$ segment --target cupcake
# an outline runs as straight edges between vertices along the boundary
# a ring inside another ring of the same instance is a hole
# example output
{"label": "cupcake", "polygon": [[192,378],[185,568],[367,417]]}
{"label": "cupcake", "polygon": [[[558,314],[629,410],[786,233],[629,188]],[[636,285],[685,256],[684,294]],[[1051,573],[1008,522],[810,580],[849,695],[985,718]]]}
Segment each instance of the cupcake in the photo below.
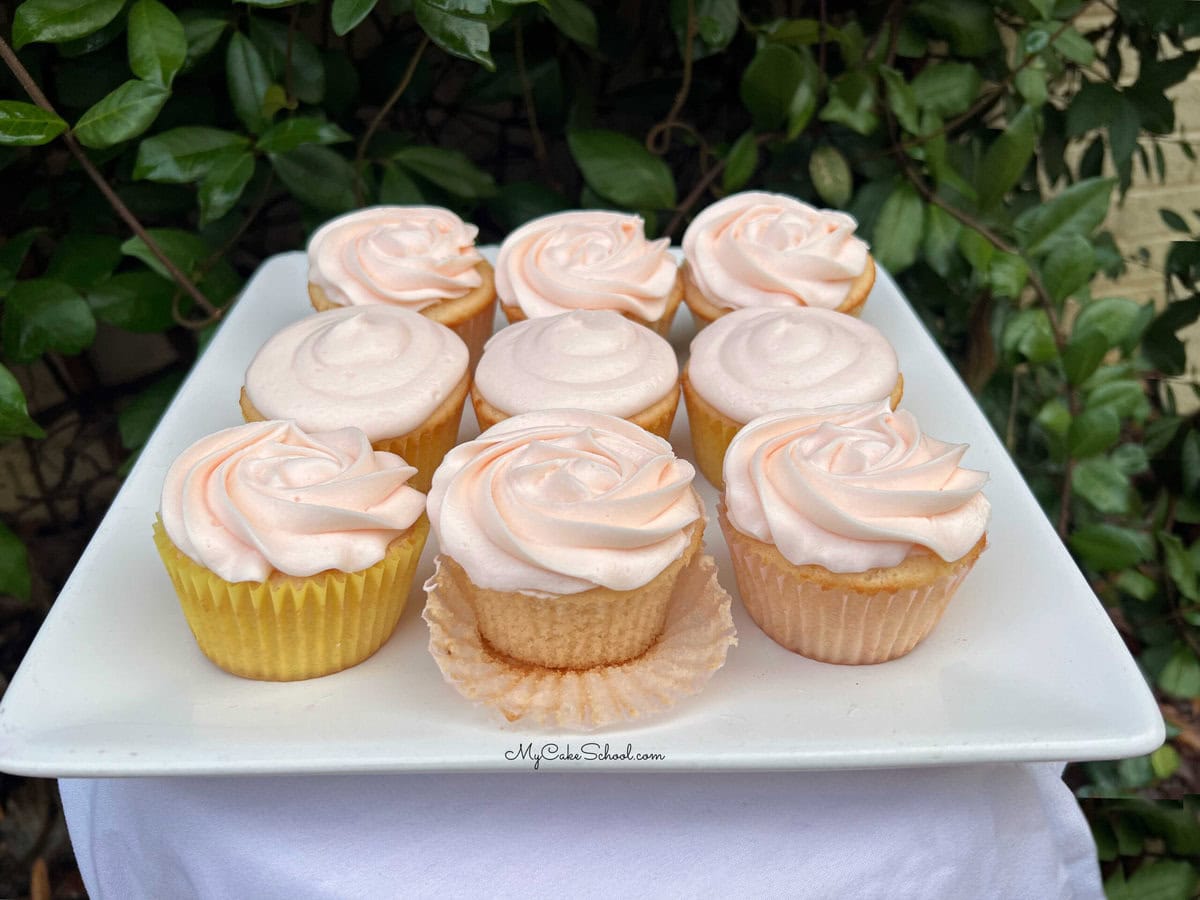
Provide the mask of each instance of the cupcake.
{"label": "cupcake", "polygon": [[337,309],[306,317],[284,328],[265,343],[247,369],[240,403],[245,420],[292,419],[305,431],[329,431],[353,425],[365,432],[375,449],[398,454],[418,469],[412,483],[419,489],[427,490],[434,470],[455,442],[469,386],[468,351],[462,340],[448,328],[424,316],[400,307],[376,306]]}
{"label": "cupcake", "polygon": [[874,283],[875,267],[866,243],[854,235],[858,223],[846,213],[815,208],[787,195],[748,191],[730,196],[706,208],[691,223],[682,240],[685,262],[682,271],[686,302],[699,323],[709,323],[731,311],[746,307],[818,307],[858,316]]}
{"label": "cupcake", "polygon": [[678,363],[673,349],[665,339],[610,310],[581,309],[559,315],[522,321],[501,330],[487,344],[471,388],[471,399],[481,430],[513,415],[553,408],[579,408],[621,417],[663,438],[668,438],[678,402]]}
{"label": "cupcake", "polygon": [[222,669],[242,677],[275,681],[307,679],[346,669],[370,657],[392,633],[404,607],[429,526],[423,512],[425,497],[407,484],[415,470],[394,454],[374,451],[363,432],[352,428],[310,435],[291,422],[267,421],[229,428],[201,439],[178,456],[167,472],[153,537],[195,638],[204,654]]}
{"label": "cupcake", "polygon": [[805,307],[739,309],[704,329],[692,340],[690,358],[681,377],[697,465],[711,483],[720,489],[723,459],[734,434],[747,422],[771,411],[800,408],[810,409],[888,399],[893,407],[899,403],[903,388],[897,357],[888,340],[873,326],[843,314]]}
{"label": "cupcake", "polygon": [[676,458],[667,442],[622,419],[582,410],[552,410],[511,417],[450,452],[436,473],[428,500],[429,519],[440,546],[439,568],[469,597],[481,639],[494,651],[518,663],[553,669],[582,669],[619,664],[642,655],[661,634],[677,579],[701,549],[704,522],[702,505],[692,486],[692,465]]}
{"label": "cupcake", "polygon": [[808,658],[839,664],[873,664],[904,656],[930,633],[985,546],[990,507],[981,491],[987,474],[959,466],[967,445],[947,444],[923,434],[913,415],[880,402],[810,411],[783,411],[760,417],[741,430],[731,444],[724,465],[725,488],[719,514],[743,602],[754,621],[777,643]]}
{"label": "cupcake", "polygon": [[640,216],[604,211],[572,211],[536,218],[510,234],[501,246],[496,265],[496,290],[508,322],[555,315],[576,309],[610,309],[667,336],[683,291],[677,264],[668,251],[669,240],[647,241]]}
{"label": "cupcake", "polygon": [[448,210],[439,207],[377,206],[352,212],[329,221],[314,233],[308,244],[308,289],[311,303],[319,312],[337,307],[392,306],[418,312],[449,327],[469,346],[473,366],[493,328],[495,293],[492,268],[473,246],[478,230]]}

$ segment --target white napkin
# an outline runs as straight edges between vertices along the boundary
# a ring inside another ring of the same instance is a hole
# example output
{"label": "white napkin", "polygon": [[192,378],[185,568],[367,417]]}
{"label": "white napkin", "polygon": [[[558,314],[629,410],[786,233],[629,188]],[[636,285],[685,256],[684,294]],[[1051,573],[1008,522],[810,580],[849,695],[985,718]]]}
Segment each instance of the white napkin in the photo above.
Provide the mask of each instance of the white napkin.
{"label": "white napkin", "polygon": [[563,897],[618,897],[994,898],[1102,898],[1096,852],[1088,827],[1056,764],[997,764],[951,768],[832,773],[675,774],[637,775],[540,772],[494,775],[421,775],[63,780],[60,789],[80,870],[93,900],[153,898]]}

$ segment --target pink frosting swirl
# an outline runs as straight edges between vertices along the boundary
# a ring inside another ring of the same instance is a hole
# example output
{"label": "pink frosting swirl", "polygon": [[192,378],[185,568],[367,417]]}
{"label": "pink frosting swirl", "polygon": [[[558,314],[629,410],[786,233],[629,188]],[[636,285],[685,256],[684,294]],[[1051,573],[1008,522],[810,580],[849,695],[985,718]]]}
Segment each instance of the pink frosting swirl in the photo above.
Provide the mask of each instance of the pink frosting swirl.
{"label": "pink frosting swirl", "polygon": [[729,522],[744,534],[775,545],[787,560],[798,565],[816,564],[836,573],[859,572],[898,565],[916,546],[926,548],[948,562],[963,557],[985,533],[991,507],[981,491],[988,475],[959,465],[968,445],[947,444],[923,434],[915,418],[905,410],[892,411],[887,402],[773,413],[755,419],[738,432],[730,446],[724,462],[725,501]]}
{"label": "pink frosting swirl", "polygon": [[641,217],[604,211],[573,211],[545,216],[531,221],[509,235],[500,248],[496,266],[496,289],[502,304],[519,306],[528,318],[552,315],[579,308],[616,310],[652,323],[662,317],[677,276],[677,265],[668,252],[669,240],[646,241]]}
{"label": "pink frosting swirl", "polygon": [[167,534],[180,552],[229,582],[263,581],[274,571],[304,577],[330,569],[352,572],[367,568],[383,558],[389,543],[419,519],[426,498],[405,483],[417,471],[396,454],[373,450],[364,432],[354,427],[318,434],[306,434],[290,421],[263,421],[237,426],[202,438],[182,453],[167,470],[159,511]]}
{"label": "pink frosting swirl", "polygon": [[722,308],[805,305],[834,309],[846,299],[852,281],[866,270],[868,254],[867,244],[853,235],[858,223],[850,216],[838,211],[820,210],[786,195],[761,192],[746,192],[730,196],[706,208],[692,221],[681,242],[694,284],[711,303]]}
{"label": "pink frosting swirl", "polygon": [[473,583],[486,589],[572,595],[599,586],[628,591],[646,584],[681,555],[689,542],[684,530],[703,515],[692,486],[693,466],[676,458],[669,443],[620,418],[580,410],[551,410],[510,417],[450,452],[435,473],[427,505],[431,525],[442,551],[462,566]]}
{"label": "pink frosting swirl", "polygon": [[343,306],[388,303],[419,310],[443,300],[461,297],[483,282],[475,267],[483,259],[473,245],[479,229],[467,224],[449,210],[436,207],[379,206],[360,210],[331,220],[314,233],[308,244],[309,281],[321,288],[329,300]]}

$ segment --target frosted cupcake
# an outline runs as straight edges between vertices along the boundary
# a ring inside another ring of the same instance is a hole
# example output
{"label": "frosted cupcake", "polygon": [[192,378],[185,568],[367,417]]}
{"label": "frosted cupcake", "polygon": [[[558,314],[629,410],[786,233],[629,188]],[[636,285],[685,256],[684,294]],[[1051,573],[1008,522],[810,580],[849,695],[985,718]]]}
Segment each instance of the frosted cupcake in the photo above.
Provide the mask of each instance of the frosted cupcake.
{"label": "frosted cupcake", "polygon": [[666,337],[683,294],[677,265],[668,250],[669,240],[647,241],[640,216],[603,211],[571,211],[537,218],[511,233],[501,246],[496,265],[496,289],[508,322],[555,315],[576,309],[612,309]]}
{"label": "frosted cupcake", "polygon": [[746,307],[818,307],[858,316],[875,280],[875,267],[866,243],[854,235],[858,223],[846,213],[818,209],[787,195],[759,192],[733,194],[701,211],[686,231],[682,243],[686,262],[682,269],[686,302],[699,323],[709,323],[731,311]]}
{"label": "frosted cupcake", "polygon": [[495,293],[492,269],[473,245],[479,229],[440,207],[378,206],[352,212],[329,221],[314,233],[308,244],[308,289],[312,305],[319,311],[345,306],[394,306],[418,312],[451,328],[467,345],[475,362],[493,328]]}
{"label": "frosted cupcake", "polygon": [[805,307],[741,309],[726,315],[695,336],[682,380],[696,462],[713,486],[722,487],[722,464],[731,439],[742,426],[763,414],[786,409],[809,409],[887,399],[895,408],[904,390],[896,353],[884,336],[873,326],[843,314]]}
{"label": "frosted cupcake", "polygon": [[583,669],[626,662],[644,653],[662,632],[676,581],[701,548],[704,523],[702,506],[691,485],[694,474],[691,464],[676,458],[667,442],[624,420],[583,410],[554,410],[511,417],[450,452],[436,474],[426,507],[442,553],[439,562],[470,600],[482,639],[495,651],[520,663],[555,669]]}
{"label": "frosted cupcake", "polygon": [[291,422],[269,421],[229,428],[201,439],[179,455],[167,472],[153,537],[200,649],[218,666],[234,674],[259,680],[288,681],[325,675],[355,665],[373,654],[393,631],[403,610],[428,529],[423,494],[407,485],[415,470],[394,454],[374,451],[363,432],[353,428],[308,435]]}
{"label": "frosted cupcake", "polygon": [[894,411],[884,402],[814,411],[787,411],[766,415],[748,424],[733,440],[725,460],[725,489],[719,513],[743,601],[753,620],[778,644],[809,658],[840,664],[876,664],[905,655],[930,633],[985,546],[990,507],[981,491],[987,474],[959,466],[967,445],[947,444],[923,434],[915,418],[907,410]]}
{"label": "frosted cupcake", "polygon": [[471,398],[481,430],[513,415],[553,408],[585,409],[623,418],[665,439],[669,435],[678,402],[678,363],[673,349],[664,338],[610,310],[576,310],[568,313],[519,322],[500,331],[489,340],[471,386]]}
{"label": "frosted cupcake", "polygon": [[469,386],[467,346],[450,329],[422,315],[396,307],[370,306],[339,309],[306,317],[284,328],[262,346],[247,370],[240,401],[245,420],[293,419],[306,431],[327,431],[350,426],[364,430],[375,449],[399,454],[418,470],[412,482],[421,490],[428,488],[434,470],[455,441]]}

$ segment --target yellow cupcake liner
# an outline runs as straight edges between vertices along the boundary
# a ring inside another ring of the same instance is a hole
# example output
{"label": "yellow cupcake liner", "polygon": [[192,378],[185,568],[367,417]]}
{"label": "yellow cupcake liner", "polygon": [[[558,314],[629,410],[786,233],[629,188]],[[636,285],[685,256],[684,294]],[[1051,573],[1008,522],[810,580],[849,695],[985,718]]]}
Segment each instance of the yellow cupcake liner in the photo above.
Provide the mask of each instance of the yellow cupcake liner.
{"label": "yellow cupcake liner", "polygon": [[430,629],[429,649],[446,680],[466,699],[497,710],[508,722],[523,721],[553,729],[587,731],[663,713],[684,698],[698,693],[725,662],[729,648],[737,643],[729,596],[719,584],[713,557],[697,552],[677,578],[658,638],[640,656],[626,662],[583,669],[555,669],[520,663],[497,652],[481,638],[469,588],[450,574],[445,557],[438,556],[435,573],[426,584],[427,598],[423,616]]}
{"label": "yellow cupcake liner", "polygon": [[773,547],[742,534],[729,523],[722,504],[718,517],[729,548],[741,600],[753,620],[772,640],[794,653],[823,662],[847,665],[877,664],[905,656],[930,634],[979,555],[974,551],[926,583],[879,590],[858,590],[845,586],[833,586],[805,578]]}
{"label": "yellow cupcake liner", "polygon": [[457,321],[446,321],[442,322],[459,336],[467,346],[470,354],[469,361],[469,371],[473,373],[482,355],[484,346],[494,332],[496,299],[494,293],[490,300],[476,312]]}
{"label": "yellow cupcake liner", "polygon": [[227,582],[183,554],[171,541],[159,519],[154,526],[154,541],[179,598],[189,626],[204,655],[223,670],[246,678],[268,681],[295,681],[338,672],[362,662],[378,650],[394,630],[404,608],[428,532],[428,521],[423,514],[413,527],[390,544],[383,559],[369,568],[349,574],[331,569],[305,578],[275,572],[264,582]]}
{"label": "yellow cupcake liner", "polygon": [[[628,421],[664,439],[669,439],[679,401],[679,390],[677,384],[668,395],[648,408],[632,416],[626,417]],[[510,417],[510,415],[497,408],[484,398],[478,388],[477,384],[473,384],[470,393],[472,406],[481,432]]]}

